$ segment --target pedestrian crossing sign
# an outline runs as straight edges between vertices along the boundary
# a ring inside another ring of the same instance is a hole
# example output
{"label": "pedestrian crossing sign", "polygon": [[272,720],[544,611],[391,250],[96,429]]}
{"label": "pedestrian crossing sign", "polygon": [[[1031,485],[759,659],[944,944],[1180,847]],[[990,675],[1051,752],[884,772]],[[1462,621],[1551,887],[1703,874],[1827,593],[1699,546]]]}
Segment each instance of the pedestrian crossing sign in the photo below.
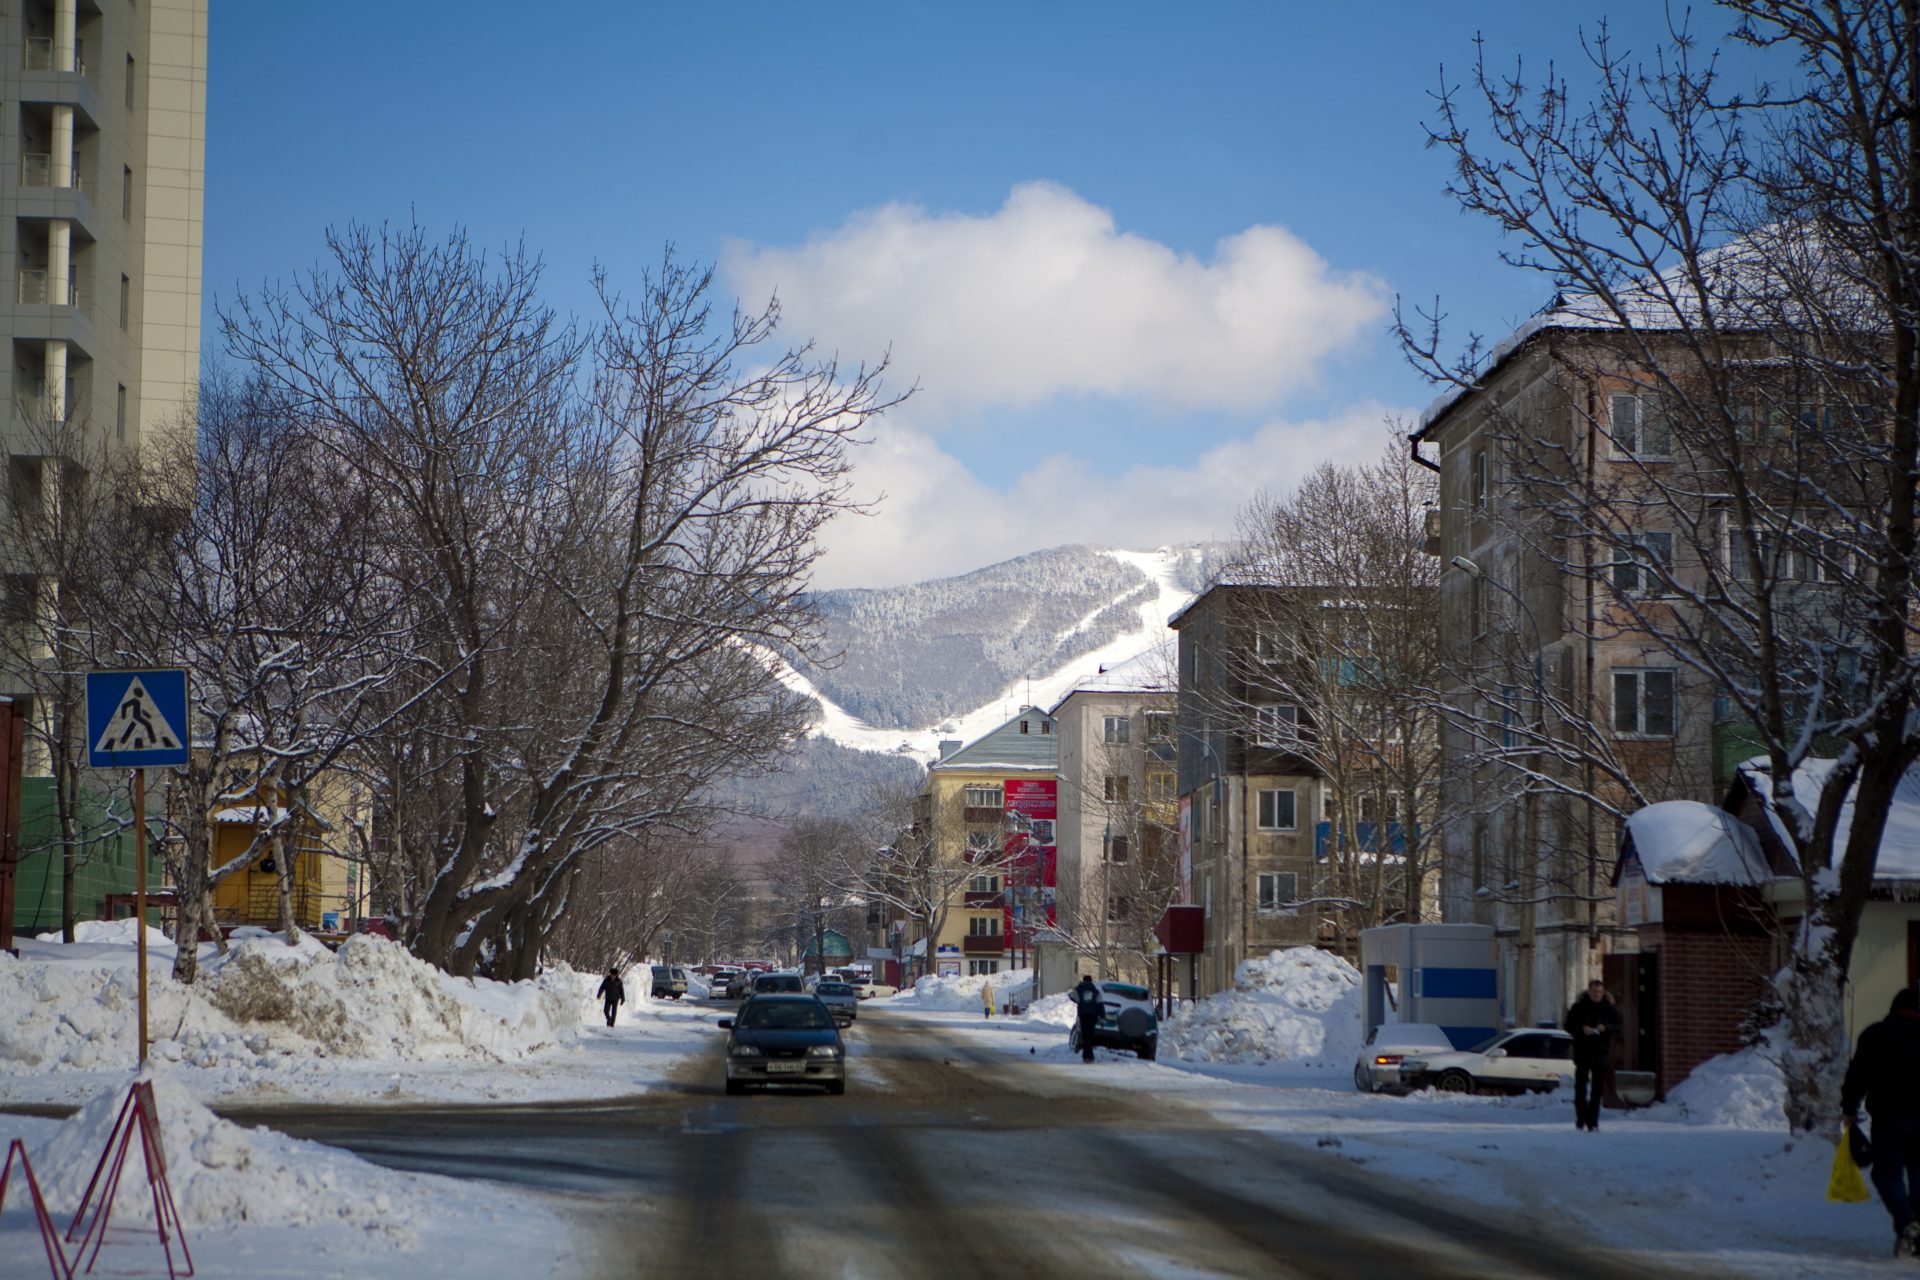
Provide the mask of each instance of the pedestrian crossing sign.
{"label": "pedestrian crossing sign", "polygon": [[182,668],[132,671],[94,671],[87,674],[86,701],[90,767],[99,768],[173,767],[188,764],[187,674]]}

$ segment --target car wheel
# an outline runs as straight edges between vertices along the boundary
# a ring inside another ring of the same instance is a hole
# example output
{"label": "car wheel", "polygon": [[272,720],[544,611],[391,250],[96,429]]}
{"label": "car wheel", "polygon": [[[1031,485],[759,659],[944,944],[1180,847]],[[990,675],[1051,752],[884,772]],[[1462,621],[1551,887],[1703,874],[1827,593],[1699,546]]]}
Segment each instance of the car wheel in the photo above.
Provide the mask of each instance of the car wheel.
{"label": "car wheel", "polygon": [[846,1088],[846,1082],[843,1080],[829,1082],[826,1087],[827,1091],[830,1096],[841,1096],[845,1094]]}
{"label": "car wheel", "polygon": [[1369,1093],[1374,1092],[1370,1071],[1364,1063],[1356,1065],[1354,1072],[1354,1083],[1357,1091]]}
{"label": "car wheel", "polygon": [[1474,1081],[1467,1072],[1459,1070],[1449,1070],[1441,1074],[1435,1082],[1435,1088],[1442,1092],[1471,1094],[1474,1090]]}
{"label": "car wheel", "polygon": [[725,1093],[729,1096],[738,1096],[744,1094],[746,1087],[745,1082],[729,1079],[725,1083]]}
{"label": "car wheel", "polygon": [[1155,1060],[1157,1052],[1157,1046],[1152,1043],[1147,1043],[1136,1046],[1136,1054],[1139,1059],[1149,1061]]}

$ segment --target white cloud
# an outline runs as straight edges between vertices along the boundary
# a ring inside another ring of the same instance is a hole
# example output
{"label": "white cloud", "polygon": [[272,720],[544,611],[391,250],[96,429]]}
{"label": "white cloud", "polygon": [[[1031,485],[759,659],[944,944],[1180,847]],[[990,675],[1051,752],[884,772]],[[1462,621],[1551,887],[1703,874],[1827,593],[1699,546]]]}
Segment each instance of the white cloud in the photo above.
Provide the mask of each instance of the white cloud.
{"label": "white cloud", "polygon": [[1001,210],[985,216],[932,213],[912,205],[892,204],[856,216],[794,249],[732,243],[721,258],[732,287],[748,301],[778,292],[784,308],[784,329],[849,358],[871,358],[891,347],[901,386],[917,378],[924,388],[914,408],[931,427],[955,408],[1035,404],[1066,393],[1143,399],[1165,407],[1247,409],[1273,405],[1284,393],[1311,383],[1317,364],[1380,320],[1385,310],[1385,286],[1366,274],[1336,272],[1299,238],[1277,226],[1257,225],[1221,240],[1207,262],[1117,228],[1111,214],[1054,183],[1015,186]]}
{"label": "white cloud", "polygon": [[920,426],[890,415],[856,457],[856,497],[878,505],[870,517],[841,517],[829,529],[816,587],[887,586],[967,572],[1036,549],[1078,542],[1142,550],[1174,542],[1232,537],[1237,513],[1257,491],[1283,492],[1322,462],[1352,464],[1377,458],[1385,440],[1384,421],[1391,413],[1409,419],[1410,411],[1363,403],[1329,419],[1269,422],[1248,436],[1219,443],[1185,464],[1136,465],[1113,477],[1092,473],[1082,461],[1062,455],[1044,457],[1003,490],[984,485]]}

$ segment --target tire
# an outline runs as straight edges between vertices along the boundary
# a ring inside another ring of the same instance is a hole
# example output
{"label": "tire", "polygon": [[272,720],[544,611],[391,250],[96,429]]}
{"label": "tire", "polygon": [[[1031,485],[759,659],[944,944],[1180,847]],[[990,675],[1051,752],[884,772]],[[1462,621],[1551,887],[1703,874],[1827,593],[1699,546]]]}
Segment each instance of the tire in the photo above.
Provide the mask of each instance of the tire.
{"label": "tire", "polygon": [[1121,1036],[1136,1042],[1144,1039],[1146,1032],[1152,1028],[1151,1018],[1145,1011],[1135,1008],[1129,1008],[1122,1012],[1117,1023],[1117,1028]]}
{"label": "tire", "polygon": [[1373,1093],[1374,1089],[1370,1069],[1363,1063],[1357,1063],[1354,1072],[1354,1082],[1356,1090],[1365,1093]]}
{"label": "tire", "polygon": [[1436,1080],[1434,1086],[1436,1090],[1443,1092],[1469,1094],[1475,1093],[1475,1086],[1472,1078],[1467,1072],[1455,1069],[1443,1072]]}
{"label": "tire", "polygon": [[1154,1061],[1157,1054],[1157,1047],[1155,1043],[1148,1042],[1137,1045],[1135,1051],[1139,1060]]}
{"label": "tire", "polygon": [[846,1083],[843,1079],[827,1083],[826,1087],[827,1093],[831,1096],[844,1096],[846,1089]]}
{"label": "tire", "polygon": [[725,1093],[729,1096],[739,1096],[745,1093],[746,1087],[745,1082],[729,1079],[725,1081]]}

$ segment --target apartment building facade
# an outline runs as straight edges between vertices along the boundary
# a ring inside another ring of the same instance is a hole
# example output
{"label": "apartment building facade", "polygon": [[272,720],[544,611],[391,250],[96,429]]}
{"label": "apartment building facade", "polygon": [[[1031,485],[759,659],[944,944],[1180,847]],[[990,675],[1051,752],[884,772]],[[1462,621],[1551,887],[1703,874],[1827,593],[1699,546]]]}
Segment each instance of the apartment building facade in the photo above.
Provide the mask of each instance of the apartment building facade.
{"label": "apartment building facade", "polygon": [[1300,732],[1312,732],[1298,703],[1283,702],[1240,657],[1257,652],[1259,639],[1250,624],[1246,596],[1265,588],[1215,584],[1169,621],[1177,636],[1177,780],[1183,900],[1204,908],[1204,949],[1194,970],[1198,996],[1231,989],[1239,962],[1276,949],[1316,943],[1315,913],[1308,907],[1316,886],[1315,827],[1329,800],[1323,773],[1295,749]]}
{"label": "apartment building facade", "polygon": [[1170,672],[1159,670],[1158,654],[1148,654],[1102,671],[1078,683],[1052,709],[1059,745],[1058,804],[1058,926],[1092,961],[1098,976],[1146,982],[1154,947],[1153,928],[1165,906],[1182,900],[1177,853],[1178,815],[1178,771],[1174,692]]}
{"label": "apartment building facade", "polygon": [[1057,921],[1057,847],[1059,740],[1053,716],[1029,706],[973,743],[941,742],[941,758],[932,764],[916,803],[915,828],[941,866],[977,869],[952,879],[956,885],[940,930],[925,941],[924,972],[942,976],[996,974],[1028,962],[1034,932]]}

